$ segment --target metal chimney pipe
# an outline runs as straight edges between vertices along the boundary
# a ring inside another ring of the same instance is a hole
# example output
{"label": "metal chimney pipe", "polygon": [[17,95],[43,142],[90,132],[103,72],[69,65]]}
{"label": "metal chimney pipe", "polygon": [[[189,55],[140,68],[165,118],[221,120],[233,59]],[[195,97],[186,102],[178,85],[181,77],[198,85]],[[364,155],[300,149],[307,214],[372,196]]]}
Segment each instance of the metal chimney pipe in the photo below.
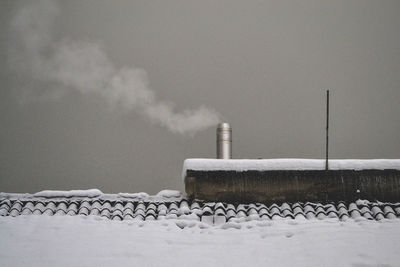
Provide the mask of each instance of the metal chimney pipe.
{"label": "metal chimney pipe", "polygon": [[230,123],[219,123],[217,127],[217,159],[231,159],[232,157],[232,130],[229,124]]}

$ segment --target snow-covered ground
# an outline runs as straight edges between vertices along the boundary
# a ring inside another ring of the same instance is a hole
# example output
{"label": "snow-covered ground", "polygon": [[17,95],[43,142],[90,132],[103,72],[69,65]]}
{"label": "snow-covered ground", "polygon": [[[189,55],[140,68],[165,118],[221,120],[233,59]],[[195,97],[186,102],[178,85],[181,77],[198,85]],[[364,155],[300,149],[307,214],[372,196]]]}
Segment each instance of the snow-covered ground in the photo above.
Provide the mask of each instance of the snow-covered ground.
{"label": "snow-covered ground", "polygon": [[230,223],[213,226],[199,222],[182,220],[128,221],[114,221],[95,216],[32,216],[0,217],[0,266],[351,266],[355,267],[384,266],[400,266],[400,219],[378,221],[358,220],[292,220],[251,221],[239,223]]}

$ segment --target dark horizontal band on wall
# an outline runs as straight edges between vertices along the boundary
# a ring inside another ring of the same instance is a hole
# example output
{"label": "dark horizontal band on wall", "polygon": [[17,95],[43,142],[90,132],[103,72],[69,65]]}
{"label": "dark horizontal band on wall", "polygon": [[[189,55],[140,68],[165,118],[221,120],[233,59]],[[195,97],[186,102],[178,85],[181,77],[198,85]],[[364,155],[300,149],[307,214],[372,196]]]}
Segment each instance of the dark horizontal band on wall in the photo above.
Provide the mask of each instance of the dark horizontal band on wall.
{"label": "dark horizontal band on wall", "polygon": [[376,200],[386,202],[400,202],[400,170],[331,170],[327,171],[323,170],[282,170],[260,171],[201,171],[188,169],[184,180],[186,192],[189,198],[211,201],[221,201],[237,203],[256,202],[262,203],[281,202],[294,202],[298,201],[302,202],[313,201],[323,202],[338,201],[353,201],[357,199],[363,199]]}

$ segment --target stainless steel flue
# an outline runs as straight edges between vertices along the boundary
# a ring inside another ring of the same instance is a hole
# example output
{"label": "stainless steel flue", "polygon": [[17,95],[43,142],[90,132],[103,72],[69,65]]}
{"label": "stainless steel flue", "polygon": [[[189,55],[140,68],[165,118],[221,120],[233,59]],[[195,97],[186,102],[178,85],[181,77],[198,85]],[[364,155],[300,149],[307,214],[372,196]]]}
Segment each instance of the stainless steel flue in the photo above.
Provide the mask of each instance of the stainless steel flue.
{"label": "stainless steel flue", "polygon": [[232,157],[232,130],[229,124],[230,123],[219,123],[217,129],[217,159],[231,159]]}

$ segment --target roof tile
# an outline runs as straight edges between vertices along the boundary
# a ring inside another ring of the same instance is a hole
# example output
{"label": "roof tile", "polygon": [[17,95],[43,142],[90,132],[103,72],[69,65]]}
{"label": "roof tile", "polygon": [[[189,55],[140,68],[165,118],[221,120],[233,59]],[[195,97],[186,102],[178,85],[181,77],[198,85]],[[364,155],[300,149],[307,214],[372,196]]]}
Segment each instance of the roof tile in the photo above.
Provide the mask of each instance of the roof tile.
{"label": "roof tile", "polygon": [[152,220],[178,218],[189,220],[199,220],[216,224],[227,222],[246,220],[268,220],[281,218],[302,219],[314,219],[337,218],[341,220],[362,218],[371,220],[394,219],[400,217],[400,203],[388,203],[364,201],[358,201],[350,203],[341,202],[324,204],[308,202],[304,204],[299,202],[293,203],[272,204],[268,206],[258,203],[242,204],[203,202],[184,199],[159,202],[150,200],[125,199],[103,199],[73,198],[40,199],[33,197],[28,198],[0,198],[0,216],[38,215],[57,216],[71,215],[98,216],[114,220],[127,220],[131,219],[142,220]]}

